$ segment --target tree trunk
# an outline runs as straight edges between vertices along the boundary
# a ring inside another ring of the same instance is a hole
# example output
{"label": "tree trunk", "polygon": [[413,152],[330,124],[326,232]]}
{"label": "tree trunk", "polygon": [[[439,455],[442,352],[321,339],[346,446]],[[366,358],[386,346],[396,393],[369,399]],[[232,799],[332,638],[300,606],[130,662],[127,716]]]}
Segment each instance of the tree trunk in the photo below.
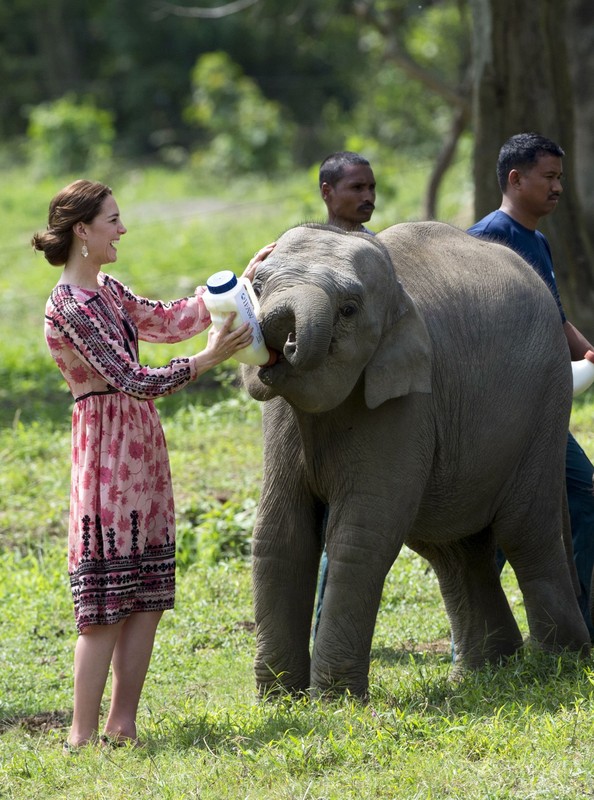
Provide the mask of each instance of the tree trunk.
{"label": "tree trunk", "polygon": [[578,166],[576,174],[576,185],[589,231],[594,229],[594,96],[592,90],[592,83],[594,79],[594,3],[590,0],[569,0],[568,13],[568,45],[574,97],[575,125],[575,162]]}
{"label": "tree trunk", "polygon": [[512,134],[535,130],[559,143],[567,153],[564,159],[564,193],[558,208],[551,217],[543,219],[541,227],[551,244],[560,292],[568,316],[591,340],[594,336],[594,249],[586,228],[578,196],[574,166],[575,152],[573,100],[565,36],[567,0],[469,0],[473,16],[473,51],[475,68],[473,106],[475,136],[474,171],[475,193],[475,214],[477,219],[499,206],[501,194],[496,181],[495,167],[500,146]]}
{"label": "tree trunk", "polygon": [[446,173],[453,161],[460,138],[467,128],[469,121],[469,109],[461,106],[454,110],[449,132],[445,140],[431,173],[425,197],[424,208],[424,218],[432,220],[437,218],[437,205],[439,189]]}

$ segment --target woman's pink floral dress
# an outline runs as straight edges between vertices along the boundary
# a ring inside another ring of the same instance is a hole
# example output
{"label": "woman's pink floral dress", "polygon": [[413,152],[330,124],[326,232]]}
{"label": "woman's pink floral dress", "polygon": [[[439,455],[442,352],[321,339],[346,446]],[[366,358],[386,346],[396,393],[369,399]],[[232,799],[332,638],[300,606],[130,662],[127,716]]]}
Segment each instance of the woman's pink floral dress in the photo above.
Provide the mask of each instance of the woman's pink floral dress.
{"label": "woman's pink floral dress", "polygon": [[198,334],[210,324],[210,317],[202,299],[203,288],[196,289],[196,295],[165,304],[138,297],[114,278],[100,272],[98,291],[70,285],[56,285],[46,305],[45,337],[50,350],[75,399],[72,421],[72,475],[70,508],[68,569],[72,588],[77,629],[81,633],[88,625],[116,623],[134,612],[172,609],[175,590],[175,524],[173,495],[166,442],[153,399],[179,390],[196,377],[196,356],[172,359],[166,367],[154,368],[143,366],[138,362],[138,339],[153,342],[178,342]]}

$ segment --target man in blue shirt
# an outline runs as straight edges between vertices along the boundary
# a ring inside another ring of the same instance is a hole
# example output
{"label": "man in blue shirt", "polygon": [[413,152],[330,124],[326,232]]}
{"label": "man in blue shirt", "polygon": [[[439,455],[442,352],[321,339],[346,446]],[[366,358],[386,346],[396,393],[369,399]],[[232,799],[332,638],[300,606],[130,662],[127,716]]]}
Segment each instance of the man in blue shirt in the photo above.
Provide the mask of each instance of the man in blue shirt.
{"label": "man in blue shirt", "polygon": [[[500,207],[469,228],[469,234],[508,246],[515,251],[537,271],[551,291],[557,303],[572,360],[588,359],[594,361],[594,347],[566,317],[557,289],[550,247],[546,237],[536,228],[541,218],[554,211],[562,192],[562,158],[565,152],[552,141],[536,133],[522,133],[511,137],[501,148],[497,164],[498,181],[503,195]],[[568,433],[566,460],[566,482],[575,562],[581,587],[580,606],[591,636],[594,641],[594,629],[590,608],[591,577],[594,566],[594,467],[571,433]],[[505,558],[499,557],[499,562],[502,569]]]}

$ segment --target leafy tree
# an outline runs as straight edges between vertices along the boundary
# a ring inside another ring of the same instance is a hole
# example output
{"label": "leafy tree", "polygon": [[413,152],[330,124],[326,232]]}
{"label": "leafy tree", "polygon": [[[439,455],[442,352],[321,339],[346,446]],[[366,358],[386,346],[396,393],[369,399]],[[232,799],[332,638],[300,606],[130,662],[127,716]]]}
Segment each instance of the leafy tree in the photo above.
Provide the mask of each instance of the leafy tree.
{"label": "leafy tree", "polygon": [[107,165],[112,156],[112,146],[115,135],[112,114],[108,111],[97,108],[92,100],[77,100],[74,96],[70,95],[55,101],[38,105],[31,110],[28,131],[28,148],[32,162],[39,173],[49,175],[79,172]]}
{"label": "leafy tree", "polygon": [[243,74],[240,67],[224,52],[204,54],[198,61],[193,72],[194,91],[192,104],[187,111],[187,117],[198,124],[208,136],[209,144],[207,152],[198,154],[198,158],[204,162],[212,161],[217,170],[229,172],[272,172],[289,166],[292,147],[292,127],[284,121],[278,104],[265,98],[255,82]]}
{"label": "leafy tree", "polygon": [[[383,136],[387,147],[398,146],[428,152],[444,139],[452,97],[421,89],[406,70],[417,57],[421,63],[412,70],[439,85],[451,84],[459,53],[463,53],[460,35],[441,23],[439,15],[452,16],[456,0],[430,0],[421,7],[406,0],[323,0],[237,0],[233,2],[199,1],[197,16],[191,3],[173,4],[158,0],[29,0],[0,4],[0,80],[4,88],[0,101],[0,138],[25,133],[28,107],[72,93],[92,97],[97,105],[113,112],[119,152],[136,156],[148,153],[190,150],[195,143],[196,129],[184,113],[193,96],[192,71],[198,58],[208,52],[224,51],[259,88],[265,98],[278,104],[279,114],[297,130],[291,155],[301,164],[310,165],[354,135],[370,139]],[[435,55],[435,69],[428,66]]]}
{"label": "leafy tree", "polygon": [[556,266],[556,276],[570,316],[581,327],[594,333],[594,322],[591,309],[594,292],[594,249],[582,214],[575,177],[574,128],[573,101],[566,40],[563,34],[566,28],[566,0],[540,0],[539,4],[527,0],[470,0],[474,22],[473,29],[475,58],[474,117],[475,146],[474,169],[476,218],[499,206],[500,195],[495,176],[495,166],[500,146],[509,136],[519,132],[535,130],[560,143],[567,153],[564,159],[565,186],[563,198],[554,214],[542,220],[542,227],[551,242]]}
{"label": "leafy tree", "polygon": [[433,157],[434,167],[426,191],[424,214],[428,219],[437,216],[437,195],[442,178],[453,160],[460,137],[469,128],[471,104],[471,83],[470,24],[465,3],[460,0],[435,0],[421,5],[403,0],[359,0],[352,3],[352,13],[362,22],[361,37],[363,44],[374,56],[373,82],[363,91],[358,92],[359,101],[354,116],[358,127],[385,147],[403,149],[415,156]]}

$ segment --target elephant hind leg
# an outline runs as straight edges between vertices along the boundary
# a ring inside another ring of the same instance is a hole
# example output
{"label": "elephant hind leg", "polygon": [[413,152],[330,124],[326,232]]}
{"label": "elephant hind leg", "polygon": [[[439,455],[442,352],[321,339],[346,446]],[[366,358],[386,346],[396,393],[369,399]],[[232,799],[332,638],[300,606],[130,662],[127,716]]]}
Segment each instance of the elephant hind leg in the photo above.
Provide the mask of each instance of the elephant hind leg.
{"label": "elephant hind leg", "polygon": [[490,527],[478,533],[460,540],[440,545],[414,544],[414,549],[428,559],[436,573],[452,629],[452,633],[456,662],[456,673],[468,668],[478,668],[486,662],[496,662],[515,653],[523,645],[523,639],[502,587],[495,559],[495,541]]}
{"label": "elephant hind leg", "polygon": [[530,633],[531,641],[546,650],[557,651],[566,649],[589,652],[590,636],[581,613],[570,575],[565,549],[560,538],[549,549],[550,560],[544,565],[540,557],[543,547],[542,543],[532,549],[524,547],[520,551],[512,545],[505,545],[505,553],[516,575],[524,600]]}
{"label": "elephant hind leg", "polygon": [[531,641],[547,650],[557,651],[567,649],[585,652],[589,650],[590,636],[580,610],[576,592],[577,585],[572,578],[574,569],[569,531],[569,520],[564,495],[564,485],[554,481],[554,472],[546,485],[542,479],[537,491],[520,495],[516,502],[508,503],[506,513],[500,514],[494,525],[498,541],[515,573],[524,600],[530,633]]}

